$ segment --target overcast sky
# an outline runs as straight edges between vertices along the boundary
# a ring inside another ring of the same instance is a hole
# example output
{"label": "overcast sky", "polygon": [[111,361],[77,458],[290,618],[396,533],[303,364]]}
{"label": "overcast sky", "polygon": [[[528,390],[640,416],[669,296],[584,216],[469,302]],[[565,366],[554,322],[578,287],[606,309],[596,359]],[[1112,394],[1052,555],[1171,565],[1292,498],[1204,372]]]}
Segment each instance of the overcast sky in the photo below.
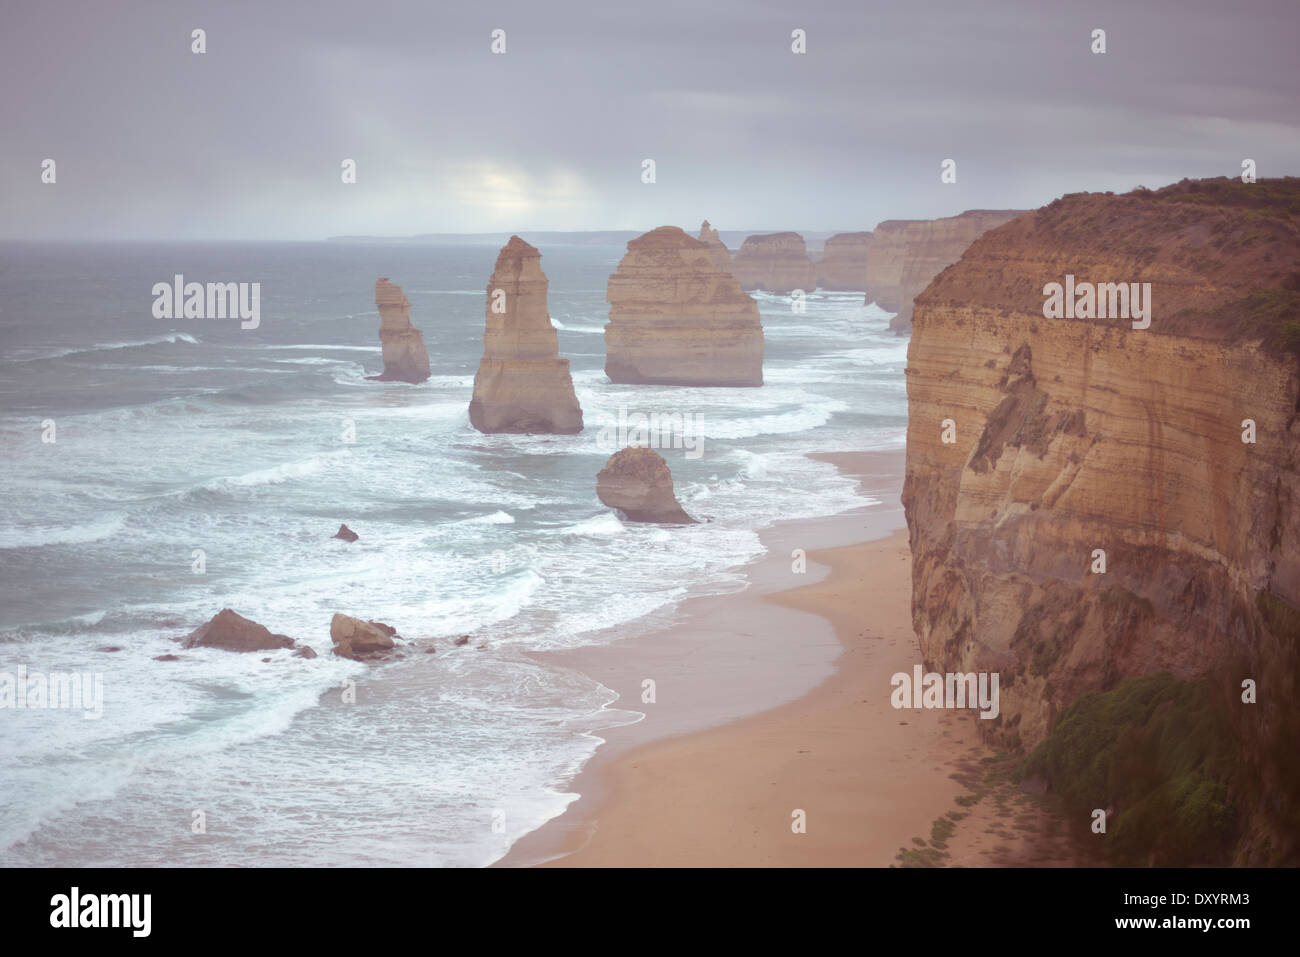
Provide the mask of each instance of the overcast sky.
{"label": "overcast sky", "polygon": [[[5,0],[0,8],[0,238],[320,238],[340,234],[407,235],[421,232],[568,229],[642,229],[710,220],[721,229],[867,230],[884,218],[928,218],[980,207],[1035,207],[1065,192],[1156,187],[1187,176],[1239,175],[1242,158],[1256,159],[1260,176],[1300,174],[1300,0],[1129,0],[1106,2],[657,0],[592,2],[233,2]],[[944,158],[957,160],[957,184],[939,182]],[[1106,29],[1107,53],[1090,53],[1092,29]],[[357,161],[357,184],[340,182],[345,157]],[[791,31],[806,30],[807,53],[791,53]],[[41,163],[56,160],[57,183],[41,184]],[[207,53],[191,53],[193,29],[206,30]],[[506,54],[491,53],[491,32],[506,30]],[[645,158],[656,162],[655,184],[640,181]]]}

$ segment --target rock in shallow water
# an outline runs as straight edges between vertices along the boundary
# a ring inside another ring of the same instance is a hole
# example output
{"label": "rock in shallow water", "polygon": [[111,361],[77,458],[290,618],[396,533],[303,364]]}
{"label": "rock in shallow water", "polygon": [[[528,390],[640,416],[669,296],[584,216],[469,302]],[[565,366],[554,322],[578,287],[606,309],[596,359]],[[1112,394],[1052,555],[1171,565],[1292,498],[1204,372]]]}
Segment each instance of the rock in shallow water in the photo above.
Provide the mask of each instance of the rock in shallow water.
{"label": "rock in shallow water", "polygon": [[338,656],[356,660],[381,654],[392,650],[396,646],[393,637],[395,630],[381,623],[374,623],[337,613],[331,618],[330,635],[334,644],[333,653]]}
{"label": "rock in shallow water", "polygon": [[259,651],[294,647],[294,640],[284,635],[274,634],[265,627],[242,616],[227,608],[222,610],[207,623],[196,629],[183,639],[182,648],[210,647],[239,652]]}
{"label": "rock in shallow water", "polygon": [[671,472],[663,458],[651,448],[630,447],[612,455],[597,477],[597,494],[602,503],[623,513],[629,521],[668,524],[695,524],[696,520],[690,517],[681,507],[674,495]]}

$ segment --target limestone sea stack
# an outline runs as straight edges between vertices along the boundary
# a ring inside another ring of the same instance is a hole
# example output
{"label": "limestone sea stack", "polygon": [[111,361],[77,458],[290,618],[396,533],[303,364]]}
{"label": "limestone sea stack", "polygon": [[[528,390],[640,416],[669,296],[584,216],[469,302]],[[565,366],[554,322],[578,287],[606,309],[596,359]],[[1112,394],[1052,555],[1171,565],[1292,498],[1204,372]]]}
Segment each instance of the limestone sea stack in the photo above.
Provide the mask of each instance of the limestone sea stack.
{"label": "limestone sea stack", "polygon": [[787,295],[797,288],[811,293],[816,287],[816,268],[807,254],[804,238],[794,231],[752,236],[745,239],[732,264],[732,272],[744,290],[757,289],[780,295]]}
{"label": "limestone sea stack", "polygon": [[757,304],[726,270],[719,268],[707,245],[674,226],[662,226],[627,243],[627,253],[606,285],[611,318],[605,329],[606,373],[614,383],[702,386],[758,386],[762,384],[763,334]]}
{"label": "limestone sea stack", "polygon": [[[985,234],[917,297],[907,363],[908,427],[904,505],[912,546],[913,618],[924,662],[937,673],[1000,673],[1000,716],[973,723],[1006,748],[1037,756],[1031,766],[1078,807],[1119,809],[1108,822],[1107,844],[1133,851],[1138,863],[1295,864],[1300,858],[1300,780],[1294,772],[1300,725],[1300,480],[1300,179],[1241,181],[1229,179],[1187,181],[1155,191],[1068,195]],[[1073,290],[1063,318],[1045,318],[1046,285]],[[1271,690],[1250,704],[1243,695],[1246,679]],[[1146,317],[1133,314],[1135,285]]]}
{"label": "limestone sea stack", "polygon": [[568,360],[558,356],[558,338],[547,311],[548,279],[540,267],[540,251],[514,235],[501,250],[487,288],[483,355],[475,378],[468,418],[475,429],[487,433],[577,433],[583,430],[583,415],[573,387]]}
{"label": "limestone sea stack", "polygon": [[720,239],[716,228],[712,228],[706,219],[702,224],[698,238],[702,242],[708,247],[711,257],[718,268],[729,273],[731,269],[731,257],[730,252],[726,246]]}
{"label": "limestone sea stack", "polygon": [[642,447],[628,447],[612,455],[597,477],[597,494],[602,503],[623,513],[629,521],[668,524],[692,524],[697,523],[681,507],[674,494],[671,472],[664,459],[653,449]]}
{"label": "limestone sea stack", "polygon": [[867,275],[867,253],[873,239],[873,232],[838,233],[826,241],[820,262],[817,266],[817,286],[828,290],[847,291],[865,290]]}
{"label": "limestone sea stack", "polygon": [[429,379],[430,366],[421,331],[412,326],[409,318],[410,304],[404,295],[400,286],[383,277],[376,282],[375,299],[380,315],[380,336],[384,368],[382,374],[369,378],[381,381],[399,381],[419,383]]}
{"label": "limestone sea stack", "polygon": [[1023,210],[970,210],[956,216],[932,220],[906,221],[888,221],[879,225],[867,254],[868,285],[865,302],[875,302],[885,309],[897,313],[889,327],[897,333],[904,334],[911,329],[913,300],[943,270],[959,260],[971,243],[984,233],[1022,214]]}

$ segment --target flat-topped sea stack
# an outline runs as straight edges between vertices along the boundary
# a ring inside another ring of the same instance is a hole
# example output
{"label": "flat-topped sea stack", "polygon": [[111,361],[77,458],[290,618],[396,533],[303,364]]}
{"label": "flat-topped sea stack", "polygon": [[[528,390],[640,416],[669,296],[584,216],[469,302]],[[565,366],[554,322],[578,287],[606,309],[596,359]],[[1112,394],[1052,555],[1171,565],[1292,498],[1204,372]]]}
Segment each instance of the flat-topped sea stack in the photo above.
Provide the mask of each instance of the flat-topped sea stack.
{"label": "flat-topped sea stack", "polygon": [[872,244],[867,252],[867,285],[865,303],[875,302],[883,309],[897,313],[889,327],[901,335],[911,330],[913,298],[923,290],[938,273],[959,259],[972,242],[985,232],[1019,216],[1024,210],[971,210],[955,216],[932,220],[904,220],[886,221],[877,226]]}
{"label": "flat-topped sea stack", "polygon": [[514,235],[501,250],[487,288],[483,355],[475,379],[469,417],[474,428],[484,433],[577,433],[583,430],[583,415],[573,387],[568,360],[558,355],[558,337],[550,319],[547,305],[548,279],[540,267],[540,251]]}
{"label": "flat-topped sea stack", "polygon": [[811,293],[816,287],[816,268],[807,253],[803,237],[794,231],[770,234],[746,237],[732,264],[731,271],[745,291],[755,289],[786,296],[797,288]]}
{"label": "flat-topped sea stack", "polygon": [[1232,179],[1185,181],[1156,191],[1069,195],[984,234],[917,296],[907,364],[908,426],[904,506],[912,547],[913,617],[923,661],[936,673],[1000,673],[998,718],[973,723],[1002,746],[1034,756],[1026,769],[1046,779],[1084,823],[1093,808],[1111,808],[1105,842],[1139,864],[1294,864],[1300,861],[1300,783],[1295,756],[1300,734],[1300,281],[1300,178],[1245,183]]}
{"label": "flat-topped sea stack", "polygon": [[675,496],[670,468],[659,453],[647,447],[628,447],[612,455],[597,477],[597,494],[602,503],[623,513],[629,521],[637,522],[671,524],[695,524],[696,520],[683,511]]}
{"label": "flat-topped sea stack", "polygon": [[368,378],[381,381],[402,381],[418,384],[428,379],[430,374],[429,360],[421,332],[412,325],[409,317],[410,305],[400,286],[383,277],[376,282],[375,297],[381,320],[379,335],[381,342],[384,368],[382,374]]}
{"label": "flat-topped sea stack", "polygon": [[757,303],[743,291],[729,272],[719,268],[707,245],[674,226],[662,226],[627,243],[628,251],[607,283],[607,300],[610,304],[610,322],[605,326],[606,357],[605,372],[613,383],[701,386],[758,386],[762,384],[763,334]]}
{"label": "flat-topped sea stack", "polygon": [[837,234],[826,240],[821,259],[817,266],[817,286],[826,290],[845,291],[865,290],[867,278],[867,255],[873,239],[873,232],[868,231]]}
{"label": "flat-topped sea stack", "polygon": [[706,220],[702,223],[698,239],[706,245],[715,264],[724,271],[731,272],[731,257],[730,252],[726,246],[720,239],[717,229],[711,227],[709,222]]}

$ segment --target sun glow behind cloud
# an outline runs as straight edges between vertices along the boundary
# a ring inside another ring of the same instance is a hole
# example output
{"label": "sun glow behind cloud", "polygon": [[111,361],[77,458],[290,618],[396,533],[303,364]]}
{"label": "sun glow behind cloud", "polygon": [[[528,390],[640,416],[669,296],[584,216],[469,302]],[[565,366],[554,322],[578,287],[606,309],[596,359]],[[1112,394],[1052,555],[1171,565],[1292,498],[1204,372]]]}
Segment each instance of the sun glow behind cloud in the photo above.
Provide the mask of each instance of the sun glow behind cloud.
{"label": "sun glow behind cloud", "polygon": [[446,201],[481,216],[483,227],[494,228],[533,219],[544,214],[547,221],[580,221],[582,211],[592,200],[592,191],[577,173],[570,170],[556,169],[536,173],[520,166],[505,164],[489,158],[480,158],[455,164],[442,180],[442,189]]}

